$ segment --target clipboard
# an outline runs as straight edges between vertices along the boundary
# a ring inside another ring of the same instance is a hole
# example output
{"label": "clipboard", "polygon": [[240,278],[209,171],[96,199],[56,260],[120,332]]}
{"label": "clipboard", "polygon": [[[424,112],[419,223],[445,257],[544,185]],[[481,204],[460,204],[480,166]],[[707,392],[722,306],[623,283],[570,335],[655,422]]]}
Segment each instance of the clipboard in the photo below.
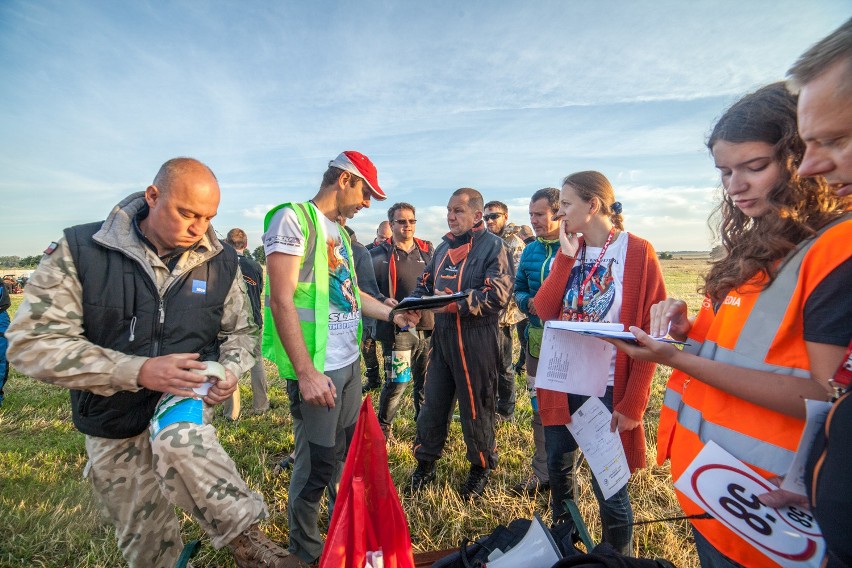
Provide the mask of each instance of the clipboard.
{"label": "clipboard", "polygon": [[443,307],[455,302],[466,298],[470,295],[470,291],[465,291],[447,295],[435,296],[426,296],[418,298],[410,297],[405,298],[392,308],[392,312],[408,310],[429,310]]}
{"label": "clipboard", "polygon": [[[570,331],[591,337],[617,339],[636,345],[639,343],[631,332],[625,330],[623,324],[619,323],[581,322],[561,321],[556,320],[545,322],[545,328],[550,328]],[[676,345],[689,345],[688,341],[680,341],[663,336],[661,337],[651,337],[655,340]]]}

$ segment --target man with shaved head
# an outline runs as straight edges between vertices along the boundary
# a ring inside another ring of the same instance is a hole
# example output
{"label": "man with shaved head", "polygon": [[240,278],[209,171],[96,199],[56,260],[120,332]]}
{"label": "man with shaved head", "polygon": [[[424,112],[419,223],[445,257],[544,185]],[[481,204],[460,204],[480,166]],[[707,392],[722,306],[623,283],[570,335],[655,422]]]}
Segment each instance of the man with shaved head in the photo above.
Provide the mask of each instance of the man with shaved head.
{"label": "man with shaved head", "polygon": [[[220,192],[216,177],[207,166],[191,158],[175,158],[162,165],[151,186],[122,200],[104,221],[70,227],[57,242],[51,243],[25,290],[25,297],[8,332],[10,360],[21,373],[71,390],[72,420],[85,436],[89,461],[84,471],[106,515],[114,525],[120,550],[132,567],[173,567],[182,553],[180,523],[174,512],[175,504],[194,517],[217,548],[231,547],[238,567],[302,565],[298,560],[269,540],[257,527],[268,514],[262,496],[248,488],[210,425],[213,407],[232,396],[239,376],[251,367],[258,334],[234,249],[220,242],[210,224],[218,209]],[[218,371],[218,381],[207,377]]]}

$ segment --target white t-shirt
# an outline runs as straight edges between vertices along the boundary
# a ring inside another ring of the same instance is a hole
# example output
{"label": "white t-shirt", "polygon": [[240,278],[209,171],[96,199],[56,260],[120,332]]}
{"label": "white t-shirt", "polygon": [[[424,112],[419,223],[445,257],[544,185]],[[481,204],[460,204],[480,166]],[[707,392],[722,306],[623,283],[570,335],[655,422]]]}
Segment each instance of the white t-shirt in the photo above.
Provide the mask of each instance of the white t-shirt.
{"label": "white t-shirt", "polygon": [[[586,280],[593,268],[601,252],[602,247],[586,247],[585,256],[581,247],[571,273],[563,300],[561,320],[619,323],[622,301],[624,273],[624,265],[626,257],[628,238],[628,232],[621,232],[609,245],[593,276],[589,278],[584,290],[582,312],[579,308],[579,290],[582,283]],[[615,357],[614,351],[609,371],[608,386],[614,385]]]}
{"label": "white t-shirt", "polygon": [[[324,372],[342,368],[356,361],[360,355],[357,337],[357,330],[362,316],[356,301],[357,287],[355,276],[350,273],[348,253],[340,235],[339,225],[335,222],[328,220],[311,202],[310,206],[314,207],[319,221],[318,239],[325,239],[328,258],[329,284],[329,315],[325,365]],[[265,254],[282,253],[302,257],[305,252],[305,242],[295,213],[289,206],[278,210],[271,220],[268,229],[263,236]]]}

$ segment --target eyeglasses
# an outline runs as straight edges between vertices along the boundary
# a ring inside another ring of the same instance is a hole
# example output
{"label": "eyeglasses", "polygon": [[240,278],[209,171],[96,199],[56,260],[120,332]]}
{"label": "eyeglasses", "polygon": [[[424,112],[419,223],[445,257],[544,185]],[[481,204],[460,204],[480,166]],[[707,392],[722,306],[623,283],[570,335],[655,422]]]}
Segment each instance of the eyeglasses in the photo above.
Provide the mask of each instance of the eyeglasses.
{"label": "eyeglasses", "polygon": [[400,225],[406,226],[410,224],[411,225],[415,225],[417,221],[416,219],[406,220],[408,219],[402,219],[398,220],[394,220],[393,222]]}
{"label": "eyeglasses", "polygon": [[484,215],[484,219],[487,221],[491,221],[495,220],[504,215],[503,213],[489,213]]}

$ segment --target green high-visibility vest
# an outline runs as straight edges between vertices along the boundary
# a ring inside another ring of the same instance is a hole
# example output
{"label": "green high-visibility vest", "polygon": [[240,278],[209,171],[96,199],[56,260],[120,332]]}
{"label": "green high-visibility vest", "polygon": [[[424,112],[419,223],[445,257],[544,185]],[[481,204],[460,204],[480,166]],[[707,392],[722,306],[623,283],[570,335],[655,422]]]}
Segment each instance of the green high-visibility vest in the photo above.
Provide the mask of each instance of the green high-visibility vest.
{"label": "green high-visibility vest", "polygon": [[[315,368],[324,373],[328,333],[329,303],[329,283],[328,256],[324,223],[318,219],[315,207],[309,202],[299,203],[285,203],[274,208],[267,213],[264,223],[264,233],[268,230],[272,218],[279,209],[287,207],[293,210],[297,217],[305,245],[305,251],[301,259],[297,284],[293,300],[299,317],[299,323],[306,346]],[[265,281],[264,321],[269,323],[263,326],[262,355],[277,365],[280,377],[292,380],[297,379],[293,366],[281,342],[270,306],[270,278]],[[338,225],[339,236],[347,251],[349,268],[358,309],[361,310],[361,301],[357,283],[354,259],[348,234]],[[357,346],[361,343],[362,325],[360,319],[357,334]],[[283,322],[284,326],[294,322]]]}

